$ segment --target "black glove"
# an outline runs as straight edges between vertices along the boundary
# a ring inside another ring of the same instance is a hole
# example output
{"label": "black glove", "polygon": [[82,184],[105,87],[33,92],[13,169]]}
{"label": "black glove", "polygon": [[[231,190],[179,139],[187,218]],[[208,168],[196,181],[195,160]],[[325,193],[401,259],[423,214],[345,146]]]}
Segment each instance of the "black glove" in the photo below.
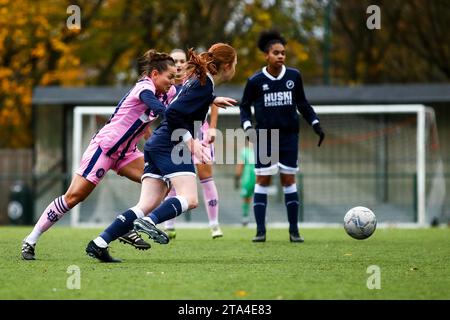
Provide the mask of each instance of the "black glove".
{"label": "black glove", "polygon": [[312,126],[315,132],[319,137],[318,147],[320,147],[324,139],[325,135],[325,134],[322,129],[319,123],[316,123]]}

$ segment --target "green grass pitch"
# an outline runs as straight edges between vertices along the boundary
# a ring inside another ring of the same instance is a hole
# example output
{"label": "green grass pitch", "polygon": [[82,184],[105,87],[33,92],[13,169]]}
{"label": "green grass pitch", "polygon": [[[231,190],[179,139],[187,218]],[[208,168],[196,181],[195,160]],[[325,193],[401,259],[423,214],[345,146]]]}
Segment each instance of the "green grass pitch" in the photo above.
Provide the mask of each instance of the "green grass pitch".
{"label": "green grass pitch", "polygon": [[[14,227],[0,227],[0,299],[196,299],[240,299],[244,300],[267,299],[450,299],[450,229],[378,229],[370,239],[359,241],[348,237],[342,228],[334,229],[304,229],[305,244],[289,243],[287,229],[268,229],[267,243],[252,243],[253,229],[224,227],[224,238],[212,240],[208,229],[178,229],[177,239],[166,245],[152,244],[150,251],[140,251],[116,241],[111,246],[111,254],[124,260],[121,264],[105,264],[88,257],[84,250],[88,241],[99,233],[100,229],[76,229],[56,227],[44,235],[37,245],[37,261],[23,261],[20,257],[20,242],[32,228]],[[66,272],[72,264],[80,269],[80,289],[67,289],[67,281],[74,274]],[[368,273],[368,267],[374,265],[379,267],[379,289],[368,289],[367,283],[376,284],[373,273]]]}

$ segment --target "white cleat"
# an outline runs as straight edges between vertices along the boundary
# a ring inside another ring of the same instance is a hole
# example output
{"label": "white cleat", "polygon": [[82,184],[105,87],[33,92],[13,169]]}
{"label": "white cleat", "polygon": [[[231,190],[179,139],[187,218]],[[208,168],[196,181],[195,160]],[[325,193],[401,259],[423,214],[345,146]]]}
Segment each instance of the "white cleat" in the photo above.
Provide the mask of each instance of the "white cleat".
{"label": "white cleat", "polygon": [[215,226],[211,228],[212,236],[213,239],[220,238],[218,237],[223,237],[223,233],[219,226]]}

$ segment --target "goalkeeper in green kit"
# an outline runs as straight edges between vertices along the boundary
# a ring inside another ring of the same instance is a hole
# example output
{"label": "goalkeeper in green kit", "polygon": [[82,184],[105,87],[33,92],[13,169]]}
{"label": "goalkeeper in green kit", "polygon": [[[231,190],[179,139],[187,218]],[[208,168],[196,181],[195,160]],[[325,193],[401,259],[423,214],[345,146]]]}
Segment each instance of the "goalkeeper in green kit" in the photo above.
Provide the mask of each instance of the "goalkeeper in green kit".
{"label": "goalkeeper in green kit", "polygon": [[252,200],[254,189],[256,179],[254,170],[255,166],[255,162],[254,151],[248,138],[246,138],[246,144],[241,151],[240,156],[236,169],[235,178],[235,189],[240,189],[240,195],[242,199],[242,222],[243,226],[247,226],[249,222],[249,208]]}

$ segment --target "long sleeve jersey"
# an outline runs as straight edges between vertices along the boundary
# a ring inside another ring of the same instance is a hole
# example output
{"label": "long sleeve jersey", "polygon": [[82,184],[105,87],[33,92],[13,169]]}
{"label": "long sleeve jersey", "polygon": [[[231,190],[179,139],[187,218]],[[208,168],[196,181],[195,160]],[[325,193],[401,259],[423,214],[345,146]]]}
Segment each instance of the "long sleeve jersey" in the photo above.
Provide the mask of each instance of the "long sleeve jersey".
{"label": "long sleeve jersey", "polygon": [[280,74],[276,78],[269,74],[266,67],[249,78],[245,87],[240,106],[240,111],[241,123],[245,130],[250,124],[252,119],[251,107],[253,104],[255,115],[257,129],[279,129],[284,132],[299,132],[299,118],[297,110],[311,126],[320,120],[307,100],[304,92],[302,79],[300,72],[296,69],[283,66]]}

